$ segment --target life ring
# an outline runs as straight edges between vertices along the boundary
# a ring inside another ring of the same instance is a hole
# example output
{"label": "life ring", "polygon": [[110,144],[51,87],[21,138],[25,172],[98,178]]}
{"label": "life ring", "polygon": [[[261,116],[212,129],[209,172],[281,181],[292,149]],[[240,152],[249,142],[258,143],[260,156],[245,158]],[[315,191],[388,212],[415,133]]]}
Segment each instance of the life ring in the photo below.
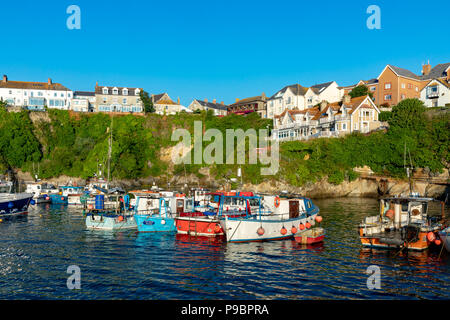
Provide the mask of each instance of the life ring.
{"label": "life ring", "polygon": [[277,209],[280,205],[280,199],[277,195],[274,200],[274,204]]}

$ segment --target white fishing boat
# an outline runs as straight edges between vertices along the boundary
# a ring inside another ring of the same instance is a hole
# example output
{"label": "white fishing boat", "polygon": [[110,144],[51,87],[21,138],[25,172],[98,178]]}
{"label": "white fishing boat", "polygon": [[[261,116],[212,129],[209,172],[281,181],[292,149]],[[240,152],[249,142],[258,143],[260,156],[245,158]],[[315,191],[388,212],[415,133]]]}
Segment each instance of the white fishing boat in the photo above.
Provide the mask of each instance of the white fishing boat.
{"label": "white fishing boat", "polygon": [[37,181],[39,182],[31,182],[26,184],[26,188],[25,192],[28,193],[32,193],[33,195],[33,199],[37,203],[50,203],[51,201],[50,195],[53,194],[57,194],[59,190],[54,186],[54,185],[43,182]]}
{"label": "white fishing boat", "polygon": [[27,214],[28,210],[29,204],[34,204],[33,194],[29,193],[0,193],[0,217],[7,216],[17,215],[22,214]]}
{"label": "white fishing boat", "polygon": [[[304,197],[289,199],[283,199],[279,197],[268,197],[262,200],[261,197],[246,197],[246,215],[234,217],[224,211],[223,205],[224,201],[220,201],[219,213],[220,223],[225,233],[228,242],[246,242],[259,241],[280,240],[293,238],[296,233],[300,230],[307,230],[314,226],[320,209],[309,199]],[[259,201],[259,207],[257,212],[252,211],[250,204],[250,200],[254,200]],[[269,205],[263,203],[273,199],[274,203],[274,211],[263,210]]]}

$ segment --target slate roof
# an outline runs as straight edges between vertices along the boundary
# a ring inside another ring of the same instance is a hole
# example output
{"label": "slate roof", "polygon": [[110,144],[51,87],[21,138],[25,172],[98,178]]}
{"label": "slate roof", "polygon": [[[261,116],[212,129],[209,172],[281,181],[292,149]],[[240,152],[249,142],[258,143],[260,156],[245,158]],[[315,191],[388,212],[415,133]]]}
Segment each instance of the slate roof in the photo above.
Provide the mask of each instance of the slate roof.
{"label": "slate roof", "polygon": [[118,93],[117,95],[122,95],[122,91],[123,89],[127,89],[128,91],[128,95],[134,95],[136,89],[139,89],[141,93],[144,90],[141,88],[134,88],[126,87],[108,86],[102,86],[96,85],[95,89],[95,93],[105,95],[103,92],[103,88],[108,88],[108,94],[106,95],[114,95],[116,94],[113,94],[113,89],[116,88],[118,89]]}
{"label": "slate roof", "polygon": [[388,65],[397,75],[414,79],[419,80],[420,80],[420,77],[412,72],[406,69],[397,67],[396,66]]}
{"label": "slate roof", "polygon": [[222,110],[226,111],[228,106],[227,105],[223,105],[219,103],[206,102],[201,100],[195,99],[195,101],[204,107],[215,109]]}
{"label": "slate roof", "polygon": [[73,95],[76,96],[95,96],[95,92],[83,91],[74,91]]}
{"label": "slate roof", "polygon": [[420,78],[423,80],[429,80],[444,77],[446,76],[445,70],[450,67],[450,63],[446,63],[442,64],[439,64],[432,68],[429,74],[427,75],[422,75]]}
{"label": "slate roof", "polygon": [[296,95],[303,95],[307,92],[308,88],[306,87],[304,87],[299,84],[292,84],[294,85],[289,85],[276,92],[276,93],[269,98],[269,100],[272,99],[274,99],[277,94],[282,93],[282,94],[285,93],[288,88]]}
{"label": "slate roof", "polygon": [[54,83],[48,84],[48,82],[36,82],[14,81],[9,81],[9,80],[5,82],[1,81],[0,82],[0,88],[22,89],[37,90],[52,90],[65,91],[69,91],[71,90],[62,85],[58,83]]}
{"label": "slate roof", "polygon": [[311,86],[311,88],[315,93],[319,93],[329,86],[334,82],[332,81],[324,83],[321,84],[318,84]]}

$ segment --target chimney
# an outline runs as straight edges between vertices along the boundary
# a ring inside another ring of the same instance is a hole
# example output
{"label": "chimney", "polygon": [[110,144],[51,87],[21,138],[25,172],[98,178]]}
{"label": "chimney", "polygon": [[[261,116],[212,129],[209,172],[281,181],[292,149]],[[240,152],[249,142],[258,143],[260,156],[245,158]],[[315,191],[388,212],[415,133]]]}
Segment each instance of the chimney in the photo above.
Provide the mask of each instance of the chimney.
{"label": "chimney", "polygon": [[204,101],[206,104],[208,101],[208,99],[205,98]]}
{"label": "chimney", "polygon": [[429,64],[429,60],[428,63],[423,65],[422,68],[422,75],[428,75],[430,73],[431,69],[431,65]]}
{"label": "chimney", "polygon": [[180,98],[178,96],[177,100],[177,104],[180,105]]}
{"label": "chimney", "polygon": [[239,100],[239,98],[236,98],[235,100],[236,104]]}
{"label": "chimney", "polygon": [[7,75],[3,75],[2,83],[6,83],[8,80]]}
{"label": "chimney", "polygon": [[343,100],[344,104],[349,104],[351,101],[351,97],[347,94],[345,95],[344,96],[344,102]]}
{"label": "chimney", "polygon": [[262,99],[265,99],[266,97],[265,93],[263,92],[261,95]]}
{"label": "chimney", "polygon": [[213,99],[213,104],[216,104],[216,99]]}
{"label": "chimney", "polygon": [[222,102],[219,104],[224,105],[224,101],[220,101]]}
{"label": "chimney", "polygon": [[327,101],[323,100],[320,104],[319,110],[322,111],[326,108],[328,104]]}
{"label": "chimney", "polygon": [[97,80],[95,87],[97,88],[98,86],[98,82]]}
{"label": "chimney", "polygon": [[48,85],[51,85],[52,83],[52,82],[51,78],[48,78]]}

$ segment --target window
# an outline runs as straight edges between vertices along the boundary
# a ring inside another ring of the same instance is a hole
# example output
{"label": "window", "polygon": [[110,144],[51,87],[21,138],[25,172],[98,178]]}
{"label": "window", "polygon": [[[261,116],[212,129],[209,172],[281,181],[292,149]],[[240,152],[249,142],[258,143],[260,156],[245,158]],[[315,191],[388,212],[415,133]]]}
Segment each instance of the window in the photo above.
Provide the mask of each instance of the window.
{"label": "window", "polygon": [[385,83],[385,84],[384,88],[387,89],[391,89],[391,83]]}
{"label": "window", "polygon": [[377,88],[373,86],[371,87],[370,88],[371,91],[375,91],[376,89]]}
{"label": "window", "polygon": [[415,86],[415,91],[418,92],[419,90],[418,86]]}
{"label": "window", "polygon": [[385,95],[384,98],[385,101],[389,101],[392,100],[392,96],[390,95]]}
{"label": "window", "polygon": [[116,95],[118,94],[118,89],[116,88],[113,89],[113,94]]}
{"label": "window", "polygon": [[27,96],[27,92],[25,90],[24,95]]}
{"label": "window", "polygon": [[123,98],[123,104],[127,104],[127,99],[125,98]]}
{"label": "window", "polygon": [[402,89],[405,89],[406,86],[405,83],[402,83],[401,86]]}
{"label": "window", "polygon": [[57,93],[55,91],[54,96],[55,97],[57,97]]}
{"label": "window", "polygon": [[346,123],[343,123],[342,126],[342,130],[345,130],[343,131],[347,130],[346,125]]}
{"label": "window", "polygon": [[408,89],[412,89],[413,87],[411,83],[408,83]]}
{"label": "window", "polygon": [[38,96],[43,96],[43,93],[42,92],[38,92]]}
{"label": "window", "polygon": [[128,95],[128,89],[124,88],[122,91],[123,96],[124,95]]}
{"label": "window", "polygon": [[401,100],[402,100],[406,98],[405,94],[401,94]]}
{"label": "window", "polygon": [[103,103],[106,103],[107,99],[105,98],[103,98]]}
{"label": "window", "polygon": [[103,88],[103,94],[108,94],[108,88]]}

